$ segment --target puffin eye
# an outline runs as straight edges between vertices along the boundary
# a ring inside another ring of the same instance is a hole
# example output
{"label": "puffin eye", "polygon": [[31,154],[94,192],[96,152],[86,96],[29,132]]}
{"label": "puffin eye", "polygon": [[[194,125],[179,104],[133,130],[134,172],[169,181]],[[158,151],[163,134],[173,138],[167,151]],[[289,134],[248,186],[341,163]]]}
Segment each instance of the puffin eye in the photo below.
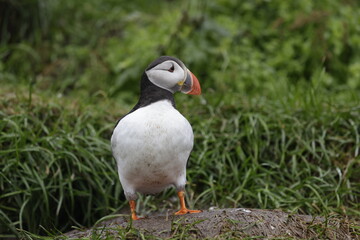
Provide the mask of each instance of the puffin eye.
{"label": "puffin eye", "polygon": [[171,68],[168,69],[169,72],[174,72],[174,65],[172,65]]}

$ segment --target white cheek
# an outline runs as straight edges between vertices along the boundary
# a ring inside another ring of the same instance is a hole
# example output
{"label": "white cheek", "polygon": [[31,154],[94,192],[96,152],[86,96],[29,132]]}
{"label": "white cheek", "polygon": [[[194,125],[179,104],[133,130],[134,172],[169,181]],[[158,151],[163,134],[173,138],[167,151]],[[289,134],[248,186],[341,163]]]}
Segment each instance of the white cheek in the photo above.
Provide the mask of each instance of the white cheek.
{"label": "white cheek", "polygon": [[153,70],[146,72],[146,73],[150,81],[161,88],[170,89],[175,86],[178,82],[182,81],[184,77],[184,75],[183,71],[167,72],[169,71],[159,70]]}

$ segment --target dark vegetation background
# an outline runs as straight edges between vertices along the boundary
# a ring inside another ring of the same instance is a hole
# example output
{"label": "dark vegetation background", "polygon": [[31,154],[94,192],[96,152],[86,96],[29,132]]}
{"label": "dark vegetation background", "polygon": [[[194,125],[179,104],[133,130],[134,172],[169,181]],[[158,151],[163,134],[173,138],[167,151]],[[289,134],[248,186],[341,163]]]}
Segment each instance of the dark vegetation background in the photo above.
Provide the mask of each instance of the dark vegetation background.
{"label": "dark vegetation background", "polygon": [[[152,1],[90,0],[84,1],[62,0],[0,0],[0,197],[0,236],[14,236],[25,230],[37,234],[54,234],[68,230],[73,226],[90,226],[100,217],[117,212],[127,206],[117,175],[115,164],[110,152],[109,141],[116,120],[130,110],[137,100],[140,76],[147,65],[160,55],[172,55],[181,58],[202,83],[203,95],[199,97],[176,94],[177,107],[193,125],[195,136],[195,147],[188,166],[188,200],[190,205],[205,209],[211,206],[279,209],[296,213],[323,215],[327,217],[340,216],[355,219],[360,217],[360,105],[360,13],[359,2],[355,0],[292,1],[270,0],[233,1],[229,0],[205,1]],[[139,210],[145,215],[157,210],[176,209],[178,204],[174,190],[169,190],[157,196],[142,196],[139,201]]]}

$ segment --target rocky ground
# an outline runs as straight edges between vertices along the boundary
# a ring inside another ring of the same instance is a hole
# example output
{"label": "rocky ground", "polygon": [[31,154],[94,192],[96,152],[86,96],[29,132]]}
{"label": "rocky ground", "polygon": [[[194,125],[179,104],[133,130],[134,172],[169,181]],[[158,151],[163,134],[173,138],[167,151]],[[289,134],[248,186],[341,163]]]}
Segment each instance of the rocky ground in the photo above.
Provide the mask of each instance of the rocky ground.
{"label": "rocky ground", "polygon": [[93,228],[81,230],[74,230],[64,235],[68,238],[88,238],[96,236],[98,238],[128,238],[133,239],[150,237],[171,238],[187,238],[198,239],[209,238],[226,239],[230,238],[275,239],[360,239],[360,223],[335,217],[326,219],[322,217],[315,217],[307,215],[299,215],[286,213],[281,211],[237,208],[238,209],[219,209],[202,211],[202,213],[179,216],[175,216],[171,213],[162,215],[149,216],[143,219],[135,221],[130,221],[129,215],[122,215],[96,224]]}

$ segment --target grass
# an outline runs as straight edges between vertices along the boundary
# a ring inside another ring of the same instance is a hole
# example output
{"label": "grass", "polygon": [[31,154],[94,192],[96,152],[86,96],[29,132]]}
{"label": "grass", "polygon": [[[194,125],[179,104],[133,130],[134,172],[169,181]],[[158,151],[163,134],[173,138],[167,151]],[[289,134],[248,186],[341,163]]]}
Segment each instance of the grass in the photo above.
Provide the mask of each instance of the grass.
{"label": "grass", "polygon": [[[196,144],[188,166],[188,202],[200,209],[212,206],[276,209],[306,214],[326,215],[336,213],[350,217],[359,216],[360,196],[359,170],[360,160],[357,155],[360,147],[358,121],[360,113],[357,106],[359,99],[353,99],[353,105],[325,104],[321,107],[314,105],[314,111],[302,111],[303,107],[288,106],[300,101],[274,101],[262,99],[256,100],[234,94],[232,100],[217,99],[205,94],[202,98],[189,100],[189,96],[177,96],[177,100],[185,104],[178,107],[193,124]],[[3,99],[3,106],[12,101],[11,107],[1,113],[1,155],[3,160],[1,184],[2,192],[1,201],[4,231],[26,229],[39,234],[41,224],[44,229],[62,231],[69,229],[73,225],[91,225],[99,218],[127,206],[117,176],[115,164],[109,148],[109,139],[116,116],[101,104],[97,105],[83,103],[73,106],[66,104],[60,106],[61,99],[51,98],[44,103],[40,96],[34,97],[30,105],[28,97],[19,97]],[[178,203],[173,189],[157,196],[141,197],[138,206],[143,214],[170,208],[176,209]],[[294,97],[293,93],[288,93],[287,98]],[[324,97],[320,93],[316,98]]]}
{"label": "grass", "polygon": [[[139,77],[149,62],[158,56],[165,54],[178,56],[199,78],[204,94],[199,97],[176,95],[177,107],[192,124],[195,134],[195,146],[188,165],[188,203],[198,208],[221,207],[274,208],[292,212],[327,216],[334,213],[357,220],[360,213],[360,117],[359,50],[360,36],[358,28],[359,13],[357,1],[335,2],[328,0],[323,2],[245,1],[241,3],[228,1],[180,1],[175,9],[172,1],[165,1],[156,6],[145,1],[128,4],[118,1],[99,2],[91,0],[86,3],[69,1],[46,3],[40,0],[33,0],[24,5],[17,1],[3,1],[1,9],[7,9],[7,21],[0,21],[3,38],[0,45],[0,236],[18,236],[19,232],[33,234],[57,233],[67,231],[73,226],[90,226],[103,216],[114,213],[127,206],[110,151],[109,141],[115,121],[132,108],[137,98]],[[138,210],[144,214],[178,207],[175,190],[171,189],[157,196],[142,196],[138,202]],[[18,16],[21,27],[18,33],[9,20]]]}
{"label": "grass", "polygon": [[[282,208],[286,206],[289,210],[299,210],[304,213],[301,209],[307,208],[306,213],[318,214],[331,212],[336,208],[342,208],[346,211],[358,216],[358,186],[357,179],[359,159],[357,155],[359,148],[359,112],[357,106],[345,108],[341,106],[324,106],[319,114],[313,111],[299,111],[294,107],[292,111],[284,112],[284,108],[274,105],[268,100],[263,105],[258,103],[256,107],[251,106],[247,109],[227,106],[223,106],[209,110],[210,117],[207,117],[199,123],[196,150],[193,155],[191,169],[189,175],[193,174],[206,188],[200,188],[201,196],[197,199],[212,199],[211,203],[215,205],[228,206],[240,206],[268,208]],[[352,206],[348,209],[344,206]],[[250,204],[256,202],[256,205]]]}
{"label": "grass", "polygon": [[[5,220],[2,226],[14,227],[10,225],[12,219],[19,219],[14,223],[21,229],[39,229],[39,224],[46,228],[55,227],[61,230],[69,228],[73,224],[89,224],[95,219],[123,205],[120,186],[116,184],[118,180],[109,149],[108,138],[113,126],[111,121],[107,124],[100,126],[99,121],[89,110],[74,109],[72,110],[66,109],[58,104],[44,104],[38,103],[32,104],[17,102],[20,106],[12,110],[20,112],[9,114],[2,112],[1,130],[2,134],[1,138],[2,146],[0,154],[7,161],[2,161],[3,166],[1,174],[2,202],[3,208],[1,212]],[[62,225],[69,216],[71,220],[66,224]],[[5,99],[3,103],[7,104],[12,99]],[[78,203],[78,199],[83,199],[80,205]],[[93,208],[99,213],[94,215]]]}

